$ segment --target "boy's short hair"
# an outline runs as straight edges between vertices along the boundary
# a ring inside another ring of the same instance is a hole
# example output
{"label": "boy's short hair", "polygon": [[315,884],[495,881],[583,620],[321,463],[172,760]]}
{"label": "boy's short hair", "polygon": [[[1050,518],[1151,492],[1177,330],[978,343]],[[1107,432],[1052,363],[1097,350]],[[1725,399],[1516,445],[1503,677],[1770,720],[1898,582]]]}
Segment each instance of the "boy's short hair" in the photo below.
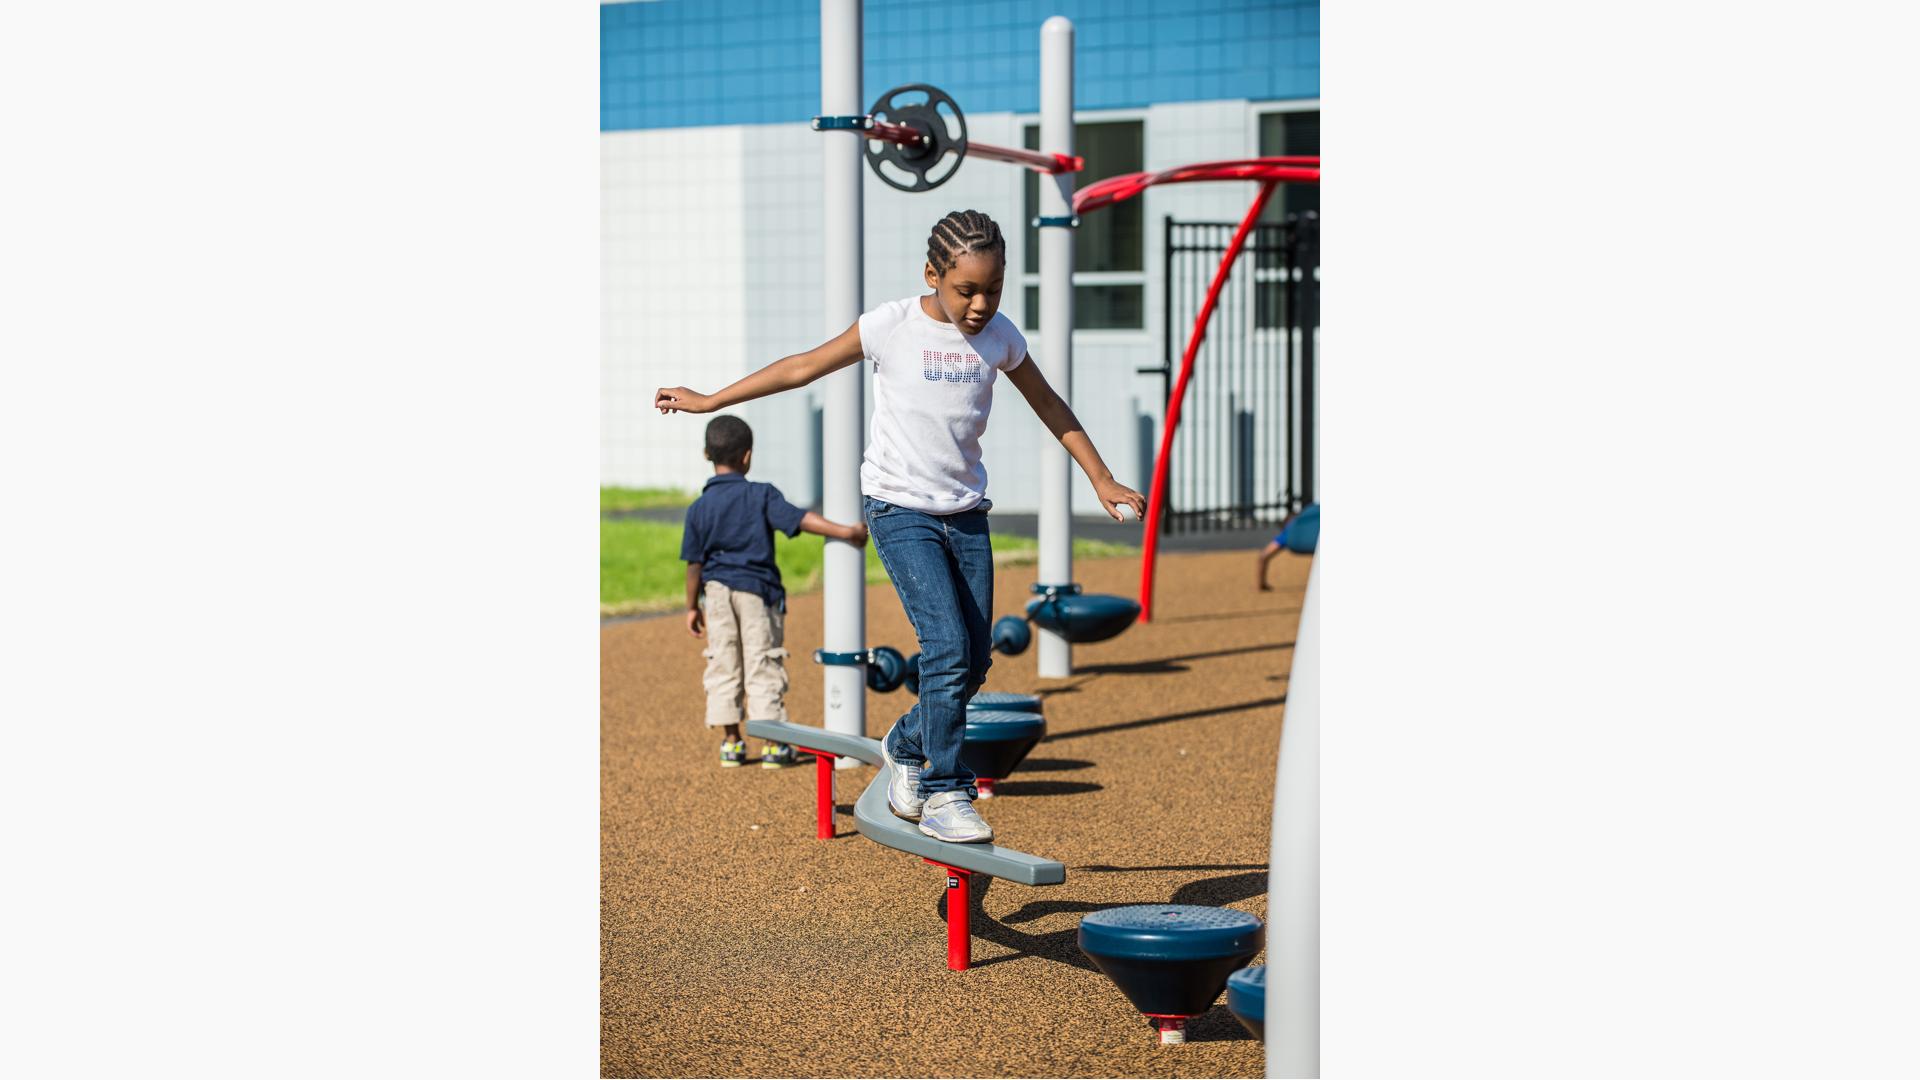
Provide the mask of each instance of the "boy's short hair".
{"label": "boy's short hair", "polygon": [[753,448],[753,436],[750,426],[738,417],[730,415],[723,415],[712,420],[707,426],[705,433],[705,454],[716,465],[739,468],[743,465],[746,454]]}

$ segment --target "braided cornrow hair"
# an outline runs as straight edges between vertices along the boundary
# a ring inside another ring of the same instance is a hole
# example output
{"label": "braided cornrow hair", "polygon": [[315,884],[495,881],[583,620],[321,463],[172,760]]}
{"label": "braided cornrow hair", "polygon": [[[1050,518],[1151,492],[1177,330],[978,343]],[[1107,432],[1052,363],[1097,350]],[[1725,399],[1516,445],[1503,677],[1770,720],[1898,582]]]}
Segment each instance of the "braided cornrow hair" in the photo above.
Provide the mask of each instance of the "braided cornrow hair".
{"label": "braided cornrow hair", "polygon": [[944,276],[962,254],[996,252],[1005,260],[1005,240],[998,225],[985,213],[973,210],[951,212],[935,225],[929,239],[928,260],[938,276]]}

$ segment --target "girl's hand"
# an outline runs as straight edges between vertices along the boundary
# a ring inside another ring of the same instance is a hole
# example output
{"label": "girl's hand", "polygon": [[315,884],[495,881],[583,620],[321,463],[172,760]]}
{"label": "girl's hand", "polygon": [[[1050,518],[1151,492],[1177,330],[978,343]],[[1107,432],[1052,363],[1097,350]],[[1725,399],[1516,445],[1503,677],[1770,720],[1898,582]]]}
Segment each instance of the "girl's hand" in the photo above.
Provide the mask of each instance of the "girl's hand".
{"label": "girl's hand", "polygon": [[849,526],[844,541],[858,547],[864,548],[868,539],[868,529],[864,523],[856,523]]}
{"label": "girl's hand", "polygon": [[[1144,518],[1147,500],[1139,493],[1110,479],[1096,486],[1096,492],[1103,506],[1116,521],[1140,520]],[[1122,508],[1131,511],[1131,516],[1122,513]]]}
{"label": "girl's hand", "polygon": [[682,386],[673,388],[659,388],[656,392],[655,406],[663,415],[675,412],[704,413],[712,410],[709,395],[704,395]]}
{"label": "girl's hand", "polygon": [[699,608],[687,610],[686,617],[686,625],[689,632],[692,636],[699,638],[704,636],[704,618],[703,613]]}

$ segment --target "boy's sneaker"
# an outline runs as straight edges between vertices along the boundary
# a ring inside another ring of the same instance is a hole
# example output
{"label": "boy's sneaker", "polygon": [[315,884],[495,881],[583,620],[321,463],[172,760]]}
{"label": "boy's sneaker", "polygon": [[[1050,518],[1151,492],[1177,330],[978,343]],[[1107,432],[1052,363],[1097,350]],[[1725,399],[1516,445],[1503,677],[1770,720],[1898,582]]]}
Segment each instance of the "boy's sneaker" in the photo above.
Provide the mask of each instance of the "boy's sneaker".
{"label": "boy's sneaker", "polygon": [[720,758],[722,767],[730,768],[741,766],[746,759],[746,743],[742,740],[729,740],[722,743],[720,750]]}
{"label": "boy's sneaker", "polygon": [[944,842],[963,843],[991,842],[993,835],[991,828],[979,815],[964,790],[938,793],[926,800],[919,824],[922,833]]}
{"label": "boy's sneaker", "polygon": [[796,759],[795,750],[790,744],[768,743],[763,746],[761,757],[761,767],[769,769],[783,768],[795,764]]}
{"label": "boy's sneaker", "polygon": [[883,763],[888,771],[887,796],[890,810],[894,815],[907,820],[920,820],[926,799],[919,794],[919,779],[921,770],[918,765],[900,763],[892,758],[887,748],[892,729],[881,740]]}

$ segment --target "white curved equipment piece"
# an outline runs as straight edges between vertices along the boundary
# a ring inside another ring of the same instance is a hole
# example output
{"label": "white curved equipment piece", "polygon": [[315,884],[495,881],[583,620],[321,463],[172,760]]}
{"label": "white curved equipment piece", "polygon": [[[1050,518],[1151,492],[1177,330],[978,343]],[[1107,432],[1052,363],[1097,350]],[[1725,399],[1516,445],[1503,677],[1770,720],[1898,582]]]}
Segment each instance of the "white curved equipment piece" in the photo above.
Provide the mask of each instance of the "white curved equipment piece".
{"label": "white curved equipment piece", "polygon": [[1269,931],[1266,976],[1265,1076],[1269,1078],[1319,1078],[1319,578],[1320,560],[1317,553],[1309,577],[1293,656],[1276,773],[1269,888]]}

